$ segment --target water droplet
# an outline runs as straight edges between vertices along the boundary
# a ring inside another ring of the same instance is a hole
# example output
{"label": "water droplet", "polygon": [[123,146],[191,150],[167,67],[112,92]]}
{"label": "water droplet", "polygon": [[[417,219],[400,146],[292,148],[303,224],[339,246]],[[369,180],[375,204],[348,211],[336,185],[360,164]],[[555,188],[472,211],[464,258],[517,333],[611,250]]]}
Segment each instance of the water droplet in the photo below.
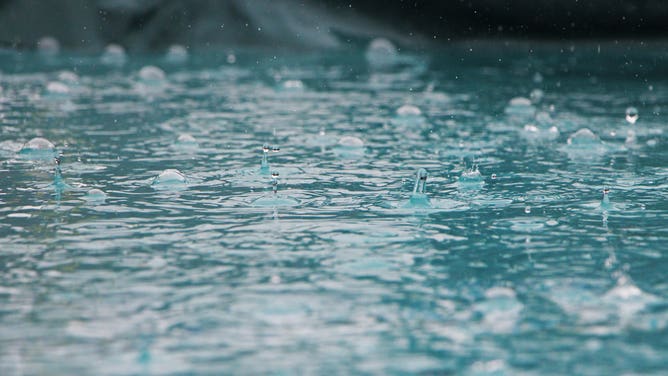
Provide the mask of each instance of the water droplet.
{"label": "water droplet", "polygon": [[344,136],[339,140],[338,145],[340,146],[352,148],[362,148],[364,145],[364,143],[360,138],[352,136]]}
{"label": "water droplet", "polygon": [[625,115],[626,121],[630,124],[635,124],[638,118],[638,110],[634,107],[628,107],[626,110],[626,117]]}
{"label": "water droplet", "polygon": [[541,73],[537,72],[536,72],[533,77],[533,82],[537,84],[539,84],[543,82],[543,77]]}
{"label": "water droplet", "polygon": [[21,156],[31,159],[39,159],[50,160],[56,156],[55,145],[48,140],[40,137],[37,137],[32,139],[25,144],[23,146],[19,152]]}
{"label": "water droplet", "polygon": [[99,189],[95,188],[93,188],[88,191],[85,196],[85,200],[91,203],[101,203],[105,201],[107,197],[107,194],[103,191]]}
{"label": "water droplet", "polygon": [[589,145],[596,144],[600,143],[600,138],[589,129],[587,128],[582,128],[577,131],[570,136],[567,141],[567,145]]}
{"label": "water droplet", "polygon": [[505,109],[505,114],[512,116],[524,117],[533,116],[535,112],[535,108],[532,104],[531,100],[527,98],[521,97],[516,97],[511,99]]}
{"label": "water droplet", "polygon": [[496,180],[497,178],[496,172],[495,174],[494,172],[491,176],[492,181],[493,180]]}
{"label": "water droplet", "polygon": [[398,116],[403,117],[417,117],[422,115],[422,113],[420,109],[416,106],[410,104],[406,104],[398,108],[396,112]]}
{"label": "water droplet", "polygon": [[70,92],[70,88],[65,84],[57,81],[53,81],[48,83],[46,88],[46,92],[49,97],[64,97],[68,96]]}
{"label": "water droplet", "polygon": [[183,185],[187,183],[187,178],[179,171],[175,169],[166,169],[153,179],[152,185],[157,186],[176,186]]}
{"label": "water droplet", "polygon": [[117,44],[109,44],[105,49],[103,53],[100,58],[102,63],[107,65],[114,66],[120,66],[126,63],[127,59],[125,49],[121,46]]}
{"label": "water droplet", "polygon": [[165,60],[170,63],[175,64],[182,64],[188,61],[189,56],[187,50],[184,46],[176,44],[178,45],[171,45],[167,51],[165,56]]}
{"label": "water droplet", "polygon": [[53,56],[59,53],[60,49],[60,44],[58,40],[53,37],[49,36],[45,36],[38,40],[37,45],[38,52],[43,55]]}
{"label": "water droplet", "polygon": [[536,104],[541,102],[544,96],[544,94],[543,90],[539,89],[533,89],[530,94],[530,98],[532,103]]}
{"label": "water droplet", "polygon": [[478,189],[484,185],[484,178],[480,172],[477,165],[475,165],[470,169],[462,172],[459,178],[459,186],[463,188],[470,189]]}
{"label": "water droplet", "polygon": [[419,168],[416,174],[415,182],[413,191],[408,201],[404,206],[406,208],[414,208],[418,209],[431,208],[432,206],[430,202],[429,198],[426,194],[426,184],[428,176],[428,172],[423,168]]}
{"label": "water droplet", "polygon": [[377,38],[372,40],[365,54],[365,57],[368,63],[372,68],[379,69],[386,69],[395,66],[399,63],[399,54],[397,48],[389,40],[382,38]]}
{"label": "water droplet", "polygon": [[531,206],[527,206],[524,208],[524,212],[527,214],[530,214],[531,212]]}
{"label": "water droplet", "polygon": [[305,86],[301,80],[285,80],[281,85],[282,90],[288,92],[302,92],[305,90]]}
{"label": "water droplet", "polygon": [[139,73],[139,79],[145,84],[158,84],[162,83],[165,79],[165,74],[163,70],[155,66],[149,66],[142,67]]}
{"label": "water droplet", "polygon": [[58,80],[65,83],[72,85],[78,85],[80,80],[79,76],[75,73],[71,71],[63,71],[58,74]]}

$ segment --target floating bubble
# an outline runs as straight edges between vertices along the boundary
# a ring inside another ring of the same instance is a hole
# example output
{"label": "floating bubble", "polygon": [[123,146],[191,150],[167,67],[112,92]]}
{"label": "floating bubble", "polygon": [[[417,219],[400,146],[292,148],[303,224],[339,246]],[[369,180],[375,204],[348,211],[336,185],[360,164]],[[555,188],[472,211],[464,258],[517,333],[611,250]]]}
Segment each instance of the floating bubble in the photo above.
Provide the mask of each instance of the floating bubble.
{"label": "floating bubble", "polygon": [[178,44],[170,46],[165,56],[165,60],[170,63],[175,64],[181,64],[187,62],[189,55],[187,49],[183,46]]}
{"label": "floating bubble", "polygon": [[178,170],[174,169],[166,169],[153,179],[152,184],[153,186],[158,188],[162,187],[167,188],[176,188],[180,187],[185,186],[188,182],[187,178]]}
{"label": "floating bubble", "polygon": [[124,48],[117,44],[109,44],[101,56],[101,60],[103,64],[114,66],[119,66],[124,65],[127,59],[126,53]]}
{"label": "floating bubble", "polygon": [[178,136],[176,141],[174,145],[175,148],[186,150],[190,150],[197,149],[199,145],[197,140],[192,135],[185,133],[183,133]]}
{"label": "floating bubble", "polygon": [[543,75],[541,73],[537,72],[533,75],[533,82],[537,84],[539,84],[543,82]]}
{"label": "floating bubble", "polygon": [[301,80],[287,80],[282,82],[281,87],[281,91],[296,93],[305,91],[305,86]]}
{"label": "floating bubble", "polygon": [[416,106],[410,104],[406,104],[398,108],[396,112],[398,116],[403,117],[415,117],[420,116],[422,115],[422,111]]}
{"label": "floating bubble", "polygon": [[512,116],[518,116],[522,117],[527,116],[533,116],[535,112],[535,108],[532,104],[531,100],[527,98],[523,97],[516,97],[511,99],[505,109],[505,114]]}
{"label": "floating bubble", "polygon": [[625,118],[628,123],[633,125],[634,124],[635,124],[639,116],[638,111],[635,107],[628,107],[626,110],[625,114]]}
{"label": "floating bubble", "polygon": [[234,53],[229,53],[226,58],[227,63],[230,64],[235,64],[237,60],[237,59]]}
{"label": "floating bubble", "polygon": [[93,188],[88,191],[84,197],[84,199],[90,203],[103,203],[107,198],[107,194],[103,191],[99,189],[95,188]]}
{"label": "floating bubble", "polygon": [[46,95],[49,97],[56,98],[61,97],[65,97],[69,96],[70,92],[70,88],[65,84],[61,82],[56,81],[52,81],[47,84],[46,89]]}
{"label": "floating bubble", "polygon": [[144,83],[150,84],[154,83],[158,84],[163,82],[166,76],[163,70],[155,66],[148,65],[142,68],[139,72],[139,79]]}
{"label": "floating bubble", "polygon": [[379,69],[387,69],[396,66],[400,61],[398,50],[389,40],[382,38],[378,38],[373,40],[372,40],[366,51],[365,56],[368,63],[372,68]]}
{"label": "floating bubble", "polygon": [[422,115],[422,111],[418,107],[411,104],[405,104],[397,109],[395,118],[391,120],[393,124],[399,126],[415,127],[422,126],[426,123],[425,119]]}
{"label": "floating bubble", "polygon": [[69,85],[78,85],[80,81],[80,77],[75,73],[71,71],[61,71],[58,75],[58,80]]}
{"label": "floating bubble", "polygon": [[340,157],[349,159],[353,159],[361,157],[365,153],[364,146],[364,142],[360,138],[353,136],[345,136],[340,138],[337,144],[333,149],[334,153]]}
{"label": "floating bubble", "polygon": [[582,128],[577,131],[570,136],[567,140],[568,145],[578,146],[583,145],[581,146],[595,145],[600,144],[601,141],[600,138],[589,129],[587,128]]}
{"label": "floating bubble", "polygon": [[24,144],[19,153],[22,157],[30,159],[35,159],[50,160],[56,156],[56,152],[55,145],[48,140],[40,137],[36,137]]}
{"label": "floating bubble", "polygon": [[45,36],[38,40],[37,45],[37,49],[40,54],[51,56],[58,54],[60,50],[60,44],[56,38],[49,36]]}
{"label": "floating bubble", "polygon": [[544,96],[544,94],[543,90],[539,89],[535,89],[531,91],[530,95],[530,99],[533,104],[537,104],[541,102]]}

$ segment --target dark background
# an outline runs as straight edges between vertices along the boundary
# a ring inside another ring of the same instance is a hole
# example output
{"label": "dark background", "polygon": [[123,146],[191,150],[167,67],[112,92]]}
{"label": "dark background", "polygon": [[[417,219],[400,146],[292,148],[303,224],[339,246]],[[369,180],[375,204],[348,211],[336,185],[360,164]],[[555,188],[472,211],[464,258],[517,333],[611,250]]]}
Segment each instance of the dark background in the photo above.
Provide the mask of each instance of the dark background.
{"label": "dark background", "polygon": [[0,0],[0,41],[5,48],[32,48],[40,37],[51,34],[66,48],[85,50],[98,50],[110,43],[118,43],[131,50],[158,50],[176,42],[195,49],[227,47],[245,47],[298,49],[344,48],[349,45],[364,44],[372,37],[386,37],[405,47],[418,49],[437,44],[466,39],[498,38],[563,40],[592,39],[600,40],[661,38],[668,35],[668,0],[450,0],[387,1],[367,0],[351,1],[331,0],[226,0]]}

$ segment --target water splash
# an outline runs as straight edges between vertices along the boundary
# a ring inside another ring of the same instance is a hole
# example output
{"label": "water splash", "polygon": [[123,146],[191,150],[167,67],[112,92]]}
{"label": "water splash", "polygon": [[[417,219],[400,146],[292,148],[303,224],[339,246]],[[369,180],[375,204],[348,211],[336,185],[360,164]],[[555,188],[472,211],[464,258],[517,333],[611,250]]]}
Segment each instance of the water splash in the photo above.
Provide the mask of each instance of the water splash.
{"label": "water splash", "polygon": [[271,194],[263,196],[253,201],[251,205],[258,207],[274,207],[297,206],[300,202],[296,199],[291,197],[280,195],[278,192],[279,179],[278,181],[279,171],[274,170],[271,174]]}
{"label": "water splash", "polygon": [[426,184],[428,176],[428,172],[424,168],[420,168],[417,172],[413,192],[409,198],[408,202],[404,206],[405,208],[424,209],[429,208],[433,208],[429,198],[426,194]]}

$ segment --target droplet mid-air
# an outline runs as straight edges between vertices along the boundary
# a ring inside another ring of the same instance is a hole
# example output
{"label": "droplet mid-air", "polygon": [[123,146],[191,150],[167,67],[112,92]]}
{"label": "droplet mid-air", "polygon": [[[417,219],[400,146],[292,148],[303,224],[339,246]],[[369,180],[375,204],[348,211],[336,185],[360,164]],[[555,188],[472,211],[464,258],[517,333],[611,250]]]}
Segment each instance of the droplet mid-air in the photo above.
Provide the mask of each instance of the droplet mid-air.
{"label": "droplet mid-air", "polygon": [[182,64],[188,61],[189,56],[187,50],[184,46],[180,45],[171,45],[165,55],[165,59],[168,63],[175,64]]}
{"label": "droplet mid-air", "polygon": [[635,124],[638,119],[639,113],[638,115],[638,110],[634,107],[628,107],[626,110],[625,114],[625,118],[628,123],[632,125]]}
{"label": "droplet mid-air", "polygon": [[124,65],[127,59],[126,53],[124,48],[117,44],[109,44],[105,49],[103,53],[100,58],[102,63],[106,65],[115,66],[119,66]]}
{"label": "droplet mid-air", "polygon": [[389,40],[382,38],[378,38],[371,41],[365,54],[365,57],[370,67],[374,69],[386,69],[391,68],[399,64],[400,58],[397,48]]}
{"label": "droplet mid-air", "polygon": [[50,160],[56,156],[56,152],[55,145],[48,140],[41,137],[37,137],[32,139],[23,145],[19,152],[22,157],[30,159],[35,159]]}

